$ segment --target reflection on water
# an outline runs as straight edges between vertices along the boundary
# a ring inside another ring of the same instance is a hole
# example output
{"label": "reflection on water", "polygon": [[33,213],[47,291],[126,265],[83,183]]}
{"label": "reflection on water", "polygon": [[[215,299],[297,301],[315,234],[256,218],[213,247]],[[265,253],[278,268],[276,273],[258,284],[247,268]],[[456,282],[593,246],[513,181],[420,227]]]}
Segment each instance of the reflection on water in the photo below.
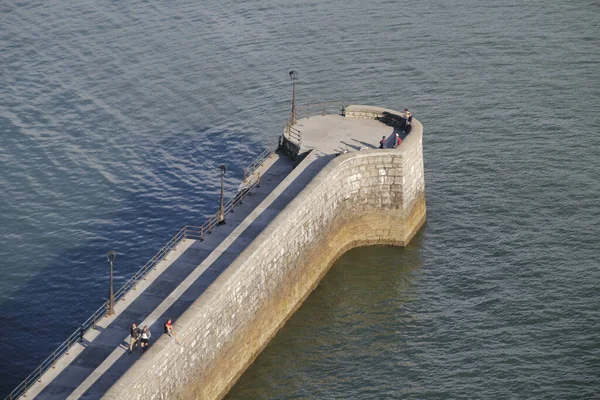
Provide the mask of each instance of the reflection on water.
{"label": "reflection on water", "polygon": [[406,325],[418,325],[418,317],[407,311],[406,304],[413,302],[419,297],[418,288],[414,283],[420,279],[422,263],[419,251],[422,235],[418,235],[408,248],[397,248],[389,246],[376,246],[353,249],[342,256],[334,265],[301,307],[290,319],[228,394],[227,399],[306,398],[330,398],[336,393],[360,393],[368,388],[362,386],[369,381],[375,385],[377,380],[392,378],[396,373],[388,361],[405,346],[407,340],[403,332]]}

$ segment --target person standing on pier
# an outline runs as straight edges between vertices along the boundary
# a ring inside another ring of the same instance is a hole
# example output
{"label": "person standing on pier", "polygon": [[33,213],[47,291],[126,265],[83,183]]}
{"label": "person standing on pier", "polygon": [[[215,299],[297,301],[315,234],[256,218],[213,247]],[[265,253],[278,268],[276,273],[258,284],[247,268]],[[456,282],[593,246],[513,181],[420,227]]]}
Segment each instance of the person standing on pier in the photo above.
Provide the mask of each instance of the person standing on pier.
{"label": "person standing on pier", "polygon": [[140,339],[141,337],[141,347],[142,351],[144,351],[148,348],[149,344],[149,340],[151,336],[151,332],[147,326],[144,326],[141,332]]}
{"label": "person standing on pier", "polygon": [[130,329],[130,338],[129,353],[131,354],[133,350],[134,347],[137,347],[137,342],[138,342],[141,331],[137,326],[135,322],[133,322]]}
{"label": "person standing on pier", "polygon": [[411,131],[412,125],[412,116],[411,112],[407,109],[405,107],[404,111],[404,115],[403,115],[405,119],[404,129],[407,134]]}

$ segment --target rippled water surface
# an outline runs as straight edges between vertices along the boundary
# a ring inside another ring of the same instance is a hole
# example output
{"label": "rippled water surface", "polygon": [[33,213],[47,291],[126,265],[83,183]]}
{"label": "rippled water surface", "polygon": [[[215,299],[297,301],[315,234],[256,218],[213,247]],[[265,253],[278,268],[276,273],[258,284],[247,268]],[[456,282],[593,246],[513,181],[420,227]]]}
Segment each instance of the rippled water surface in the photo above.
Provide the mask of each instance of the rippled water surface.
{"label": "rippled water surface", "polygon": [[342,257],[307,301],[234,387],[227,399],[388,398],[595,398],[600,392],[600,62],[600,7],[597,1],[455,1],[361,2],[221,1],[158,3],[135,0],[128,2],[6,2],[0,5],[0,283],[0,395],[5,395],[102,303],[107,291],[106,250],[119,250],[115,271],[120,285],[184,224],[197,223],[217,208],[218,164],[229,164],[227,189],[232,192],[245,165],[266,145],[275,142],[289,111],[290,89],[287,70],[299,70],[299,103],[339,99],[400,109],[407,107],[423,122],[428,222],[408,249],[377,247],[354,250]]}

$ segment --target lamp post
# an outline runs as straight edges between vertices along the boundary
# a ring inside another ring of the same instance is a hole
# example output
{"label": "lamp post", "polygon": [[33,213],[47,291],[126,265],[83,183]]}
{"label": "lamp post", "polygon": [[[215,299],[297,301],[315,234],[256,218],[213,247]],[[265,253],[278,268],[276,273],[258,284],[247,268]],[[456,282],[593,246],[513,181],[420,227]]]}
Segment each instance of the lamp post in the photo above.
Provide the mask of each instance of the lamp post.
{"label": "lamp post", "polygon": [[292,106],[291,117],[290,122],[292,125],[296,123],[296,117],[295,96],[295,89],[296,81],[298,78],[298,72],[293,70],[289,72],[289,75],[292,81],[293,90],[292,97]]}
{"label": "lamp post", "polygon": [[110,264],[110,273],[109,294],[108,307],[106,317],[111,316],[115,314],[114,307],[114,303],[113,280],[113,264],[117,254],[113,249],[107,253],[107,257]]}
{"label": "lamp post", "polygon": [[220,205],[218,215],[218,224],[225,224],[225,219],[224,198],[224,177],[227,170],[227,169],[226,165],[222,164],[221,166],[220,164],[221,174],[221,182],[220,201]]}

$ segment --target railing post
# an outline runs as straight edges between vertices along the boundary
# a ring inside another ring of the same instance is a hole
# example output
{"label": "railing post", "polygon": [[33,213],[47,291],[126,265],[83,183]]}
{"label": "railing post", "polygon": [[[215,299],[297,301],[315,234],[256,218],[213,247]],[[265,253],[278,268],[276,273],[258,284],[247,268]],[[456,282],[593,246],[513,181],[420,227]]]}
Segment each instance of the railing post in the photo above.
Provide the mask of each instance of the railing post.
{"label": "railing post", "polygon": [[261,175],[259,172],[257,175],[257,187],[260,187],[261,179]]}
{"label": "railing post", "polygon": [[322,116],[324,116],[326,111],[326,103],[323,103],[322,110]]}
{"label": "railing post", "polygon": [[56,352],[54,352],[53,355],[53,363],[52,368],[55,369],[56,367]]}
{"label": "railing post", "polygon": [[80,328],[80,335],[79,342],[83,342],[84,330],[83,325],[81,325]]}
{"label": "railing post", "polygon": [[41,375],[42,377],[41,368],[41,364],[38,368],[38,382],[41,382]]}
{"label": "railing post", "polygon": [[248,169],[244,168],[243,173],[243,183],[247,183],[247,170]]}
{"label": "railing post", "polygon": [[200,241],[204,241],[204,226],[202,226],[201,229],[201,234]]}

